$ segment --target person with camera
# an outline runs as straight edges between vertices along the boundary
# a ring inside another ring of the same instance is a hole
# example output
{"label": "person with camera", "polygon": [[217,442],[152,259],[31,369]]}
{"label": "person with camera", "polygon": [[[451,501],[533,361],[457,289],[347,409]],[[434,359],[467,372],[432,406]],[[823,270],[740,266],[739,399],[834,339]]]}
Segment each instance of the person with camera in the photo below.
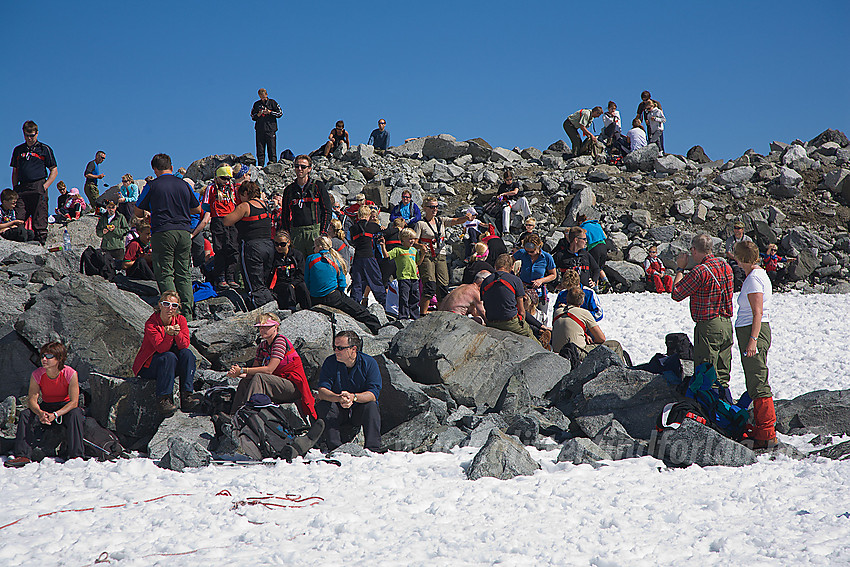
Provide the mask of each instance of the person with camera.
{"label": "person with camera", "polygon": [[264,167],[266,148],[268,152],[269,163],[277,162],[276,147],[276,133],[278,129],[277,119],[282,117],[283,111],[277,102],[269,97],[265,88],[259,88],[258,93],[260,98],[252,105],[251,118],[255,122],[257,162],[259,167]]}

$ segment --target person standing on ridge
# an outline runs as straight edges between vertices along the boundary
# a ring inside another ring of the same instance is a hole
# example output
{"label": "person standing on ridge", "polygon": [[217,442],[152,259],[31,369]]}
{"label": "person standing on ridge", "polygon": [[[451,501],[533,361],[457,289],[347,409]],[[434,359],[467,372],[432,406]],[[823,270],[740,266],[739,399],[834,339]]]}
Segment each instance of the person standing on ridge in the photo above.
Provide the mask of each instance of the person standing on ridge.
{"label": "person standing on ridge", "polygon": [[259,167],[263,167],[265,163],[265,153],[267,147],[269,163],[277,162],[276,147],[277,118],[283,117],[283,111],[277,102],[269,97],[265,88],[261,88],[257,91],[260,98],[252,105],[251,117],[255,122],[257,162]]}
{"label": "person standing on ridge", "polygon": [[595,144],[597,138],[587,128],[591,123],[593,119],[603,115],[604,111],[601,106],[595,106],[592,110],[584,109],[580,109],[571,114],[563,123],[563,127],[566,133],[571,140],[573,157],[579,156],[582,146],[582,139],[579,130],[583,132],[586,138],[591,138]]}
{"label": "person standing on ridge", "polygon": [[385,129],[386,125],[386,121],[382,118],[378,122],[378,128],[371,132],[367,145],[372,145],[376,151],[380,153],[386,150],[390,145],[389,141],[390,137],[389,132]]}
{"label": "person standing on ridge", "polygon": [[105,152],[101,150],[96,152],[95,159],[89,162],[86,166],[84,173],[85,178],[84,191],[89,201],[89,205],[92,207],[94,214],[98,214],[98,208],[97,201],[100,196],[98,185],[98,181],[104,178],[104,174],[100,173],[99,166],[105,160],[106,156]]}
{"label": "person standing on ridge", "polygon": [[38,241],[43,245],[47,238],[48,214],[48,189],[58,175],[58,169],[52,149],[47,145],[38,141],[38,125],[29,119],[22,126],[25,143],[14,148],[10,165],[12,169],[12,185],[19,198],[15,210],[16,218],[25,221],[32,217],[32,228]]}

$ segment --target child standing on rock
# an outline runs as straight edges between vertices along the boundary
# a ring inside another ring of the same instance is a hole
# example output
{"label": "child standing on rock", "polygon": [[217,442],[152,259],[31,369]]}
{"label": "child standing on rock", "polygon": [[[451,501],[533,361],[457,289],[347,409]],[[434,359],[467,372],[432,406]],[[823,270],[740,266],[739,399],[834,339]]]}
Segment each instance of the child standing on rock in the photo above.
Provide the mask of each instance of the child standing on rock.
{"label": "child standing on rock", "polygon": [[424,258],[424,246],[420,244],[414,244],[415,236],[415,231],[409,228],[405,228],[400,231],[401,246],[388,251],[383,236],[379,242],[384,256],[394,261],[396,268],[396,277],[398,281],[398,294],[399,300],[398,311],[399,319],[419,319],[419,266]]}
{"label": "child standing on rock", "polygon": [[657,144],[661,152],[664,153],[664,125],[666,122],[666,118],[661,107],[657,101],[650,100],[646,103],[647,127],[647,131],[649,138],[649,143],[653,143]]}

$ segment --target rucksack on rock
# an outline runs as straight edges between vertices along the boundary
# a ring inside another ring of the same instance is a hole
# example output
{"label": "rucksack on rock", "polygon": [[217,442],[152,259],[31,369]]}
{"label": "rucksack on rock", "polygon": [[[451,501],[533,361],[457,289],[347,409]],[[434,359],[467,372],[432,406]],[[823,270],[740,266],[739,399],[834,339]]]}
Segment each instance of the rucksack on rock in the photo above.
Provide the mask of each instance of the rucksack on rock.
{"label": "rucksack on rock", "polygon": [[694,375],[690,380],[682,383],[682,393],[687,397],[692,399],[700,405],[706,417],[710,423],[706,424],[733,439],[741,439],[747,428],[750,416],[748,409],[750,399],[746,392],[736,404],[730,404],[719,397],[719,393],[715,388],[717,378],[715,369],[711,364],[701,363],[695,368]]}
{"label": "rucksack on rock", "polygon": [[112,281],[116,275],[115,261],[112,257],[101,250],[89,246],[83,251],[80,262],[80,273],[87,275],[99,275],[108,281]]}
{"label": "rucksack on rock", "polygon": [[126,456],[126,452],[115,433],[103,427],[92,417],[86,417],[84,423],[84,437],[83,442],[85,455],[102,461]]}
{"label": "rucksack on rock", "polygon": [[[324,423],[321,419],[313,421],[308,430],[296,413],[273,403],[269,397],[264,394],[254,394],[245,405],[240,408],[233,417],[231,438],[235,441],[236,448],[240,453],[258,461],[267,458],[282,458],[290,462],[297,456],[304,456],[316,443],[324,431]],[[228,429],[227,424],[219,422],[216,426],[217,433]],[[295,428],[306,429],[305,433]]]}

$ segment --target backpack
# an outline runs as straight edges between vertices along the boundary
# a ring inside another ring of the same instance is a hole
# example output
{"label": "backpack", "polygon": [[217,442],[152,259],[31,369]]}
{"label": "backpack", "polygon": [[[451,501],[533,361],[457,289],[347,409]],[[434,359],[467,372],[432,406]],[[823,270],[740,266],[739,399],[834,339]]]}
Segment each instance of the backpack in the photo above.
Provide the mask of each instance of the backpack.
{"label": "backpack", "polygon": [[103,427],[92,417],[86,417],[84,422],[83,435],[83,442],[85,455],[89,457],[95,458],[101,461],[114,459],[125,456],[126,452],[115,433]]}
{"label": "backpack", "polygon": [[214,416],[220,413],[229,413],[236,390],[236,389],[230,386],[216,386],[205,390],[201,402],[200,413],[207,415]]}
{"label": "backpack", "polygon": [[116,272],[114,259],[103,251],[89,246],[84,251],[81,257],[80,264],[80,273],[87,275],[98,275],[111,282],[116,277]]}
{"label": "backpack", "polygon": [[298,454],[292,443],[296,435],[288,420],[288,413],[278,405],[274,404],[269,397],[263,394],[254,394],[245,405],[238,409],[234,417],[235,427],[238,431],[238,437],[242,453],[256,460],[261,460],[267,458],[283,458],[290,462]]}
{"label": "backpack", "polygon": [[291,149],[287,149],[283,151],[282,151],[280,155],[280,160],[294,161],[295,156]]}
{"label": "backpack", "polygon": [[747,428],[750,416],[749,412],[746,408],[751,401],[748,395],[743,395],[737,404],[731,404],[719,397],[719,393],[715,387],[716,379],[716,372],[712,364],[702,363],[695,368],[694,376],[688,381],[683,381],[681,386],[683,394],[700,405],[708,419],[708,424],[730,438],[741,439]]}
{"label": "backpack", "polygon": [[665,341],[667,349],[667,356],[677,356],[681,360],[693,360],[693,346],[687,334],[683,333],[671,333],[665,336]]}
{"label": "backpack", "polygon": [[580,355],[577,346],[573,343],[568,341],[560,350],[558,354],[570,362],[570,368],[573,369],[577,368],[581,362]]}
{"label": "backpack", "polygon": [[692,399],[686,399],[679,402],[666,404],[656,422],[656,429],[659,433],[666,429],[676,429],[686,417],[692,419],[715,429],[713,421],[711,421],[701,405]]}

